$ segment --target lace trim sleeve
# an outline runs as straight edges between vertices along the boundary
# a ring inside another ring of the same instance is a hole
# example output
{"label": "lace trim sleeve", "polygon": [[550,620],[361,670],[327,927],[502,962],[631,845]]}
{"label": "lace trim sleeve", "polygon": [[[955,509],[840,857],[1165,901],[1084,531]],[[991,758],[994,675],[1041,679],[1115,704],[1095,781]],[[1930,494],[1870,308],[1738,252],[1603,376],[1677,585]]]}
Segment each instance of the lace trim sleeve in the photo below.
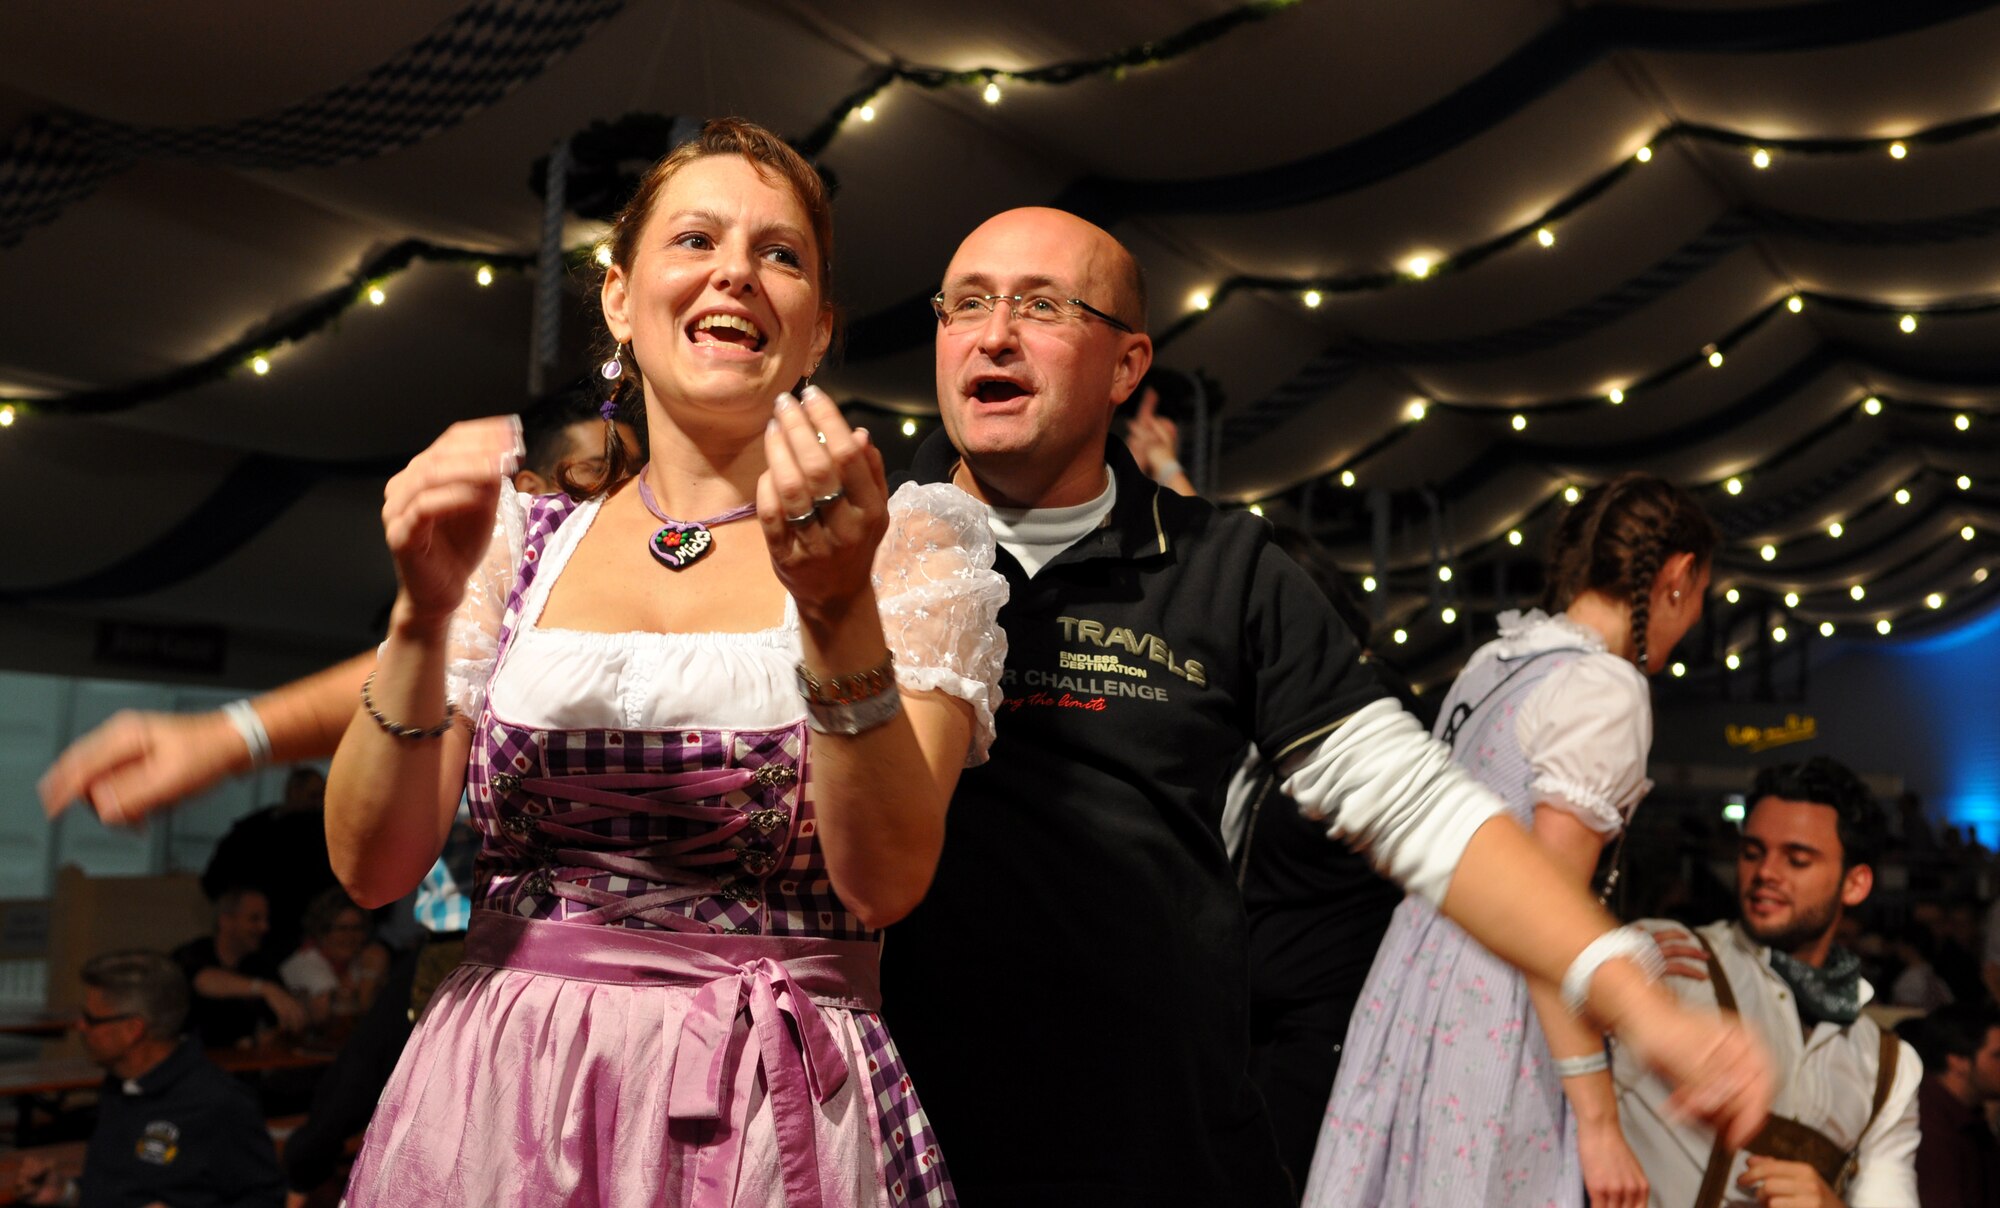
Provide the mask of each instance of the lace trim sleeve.
{"label": "lace trim sleeve", "polygon": [[453,617],[447,635],[446,695],[463,716],[476,717],[484,703],[487,685],[493,670],[506,606],[513,589],[524,552],[526,518],[534,497],[515,490],[511,483],[503,480],[492,536],[486,555],[467,583],[465,596]]}
{"label": "lace trim sleeve", "polygon": [[1008,597],[1007,581],[993,569],[996,547],[983,506],[953,485],[907,483],[895,492],[889,503],[889,527],[875,557],[873,580],[886,641],[895,659],[899,684],[911,691],[942,690],[970,703],[976,723],[965,766],[984,763],[994,736],[994,714],[1002,697],[999,682],[1008,646],[996,616]]}

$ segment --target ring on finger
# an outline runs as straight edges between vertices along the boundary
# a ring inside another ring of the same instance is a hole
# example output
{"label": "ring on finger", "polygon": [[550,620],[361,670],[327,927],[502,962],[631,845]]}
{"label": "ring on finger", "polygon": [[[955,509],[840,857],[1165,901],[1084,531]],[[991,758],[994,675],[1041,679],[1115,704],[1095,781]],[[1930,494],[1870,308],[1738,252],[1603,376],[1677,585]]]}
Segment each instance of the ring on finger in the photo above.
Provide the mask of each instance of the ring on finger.
{"label": "ring on finger", "polygon": [[815,511],[840,500],[844,497],[844,489],[838,488],[826,495],[815,497],[813,503]]}
{"label": "ring on finger", "polygon": [[797,516],[787,516],[783,518],[787,524],[800,527],[810,524],[818,520],[818,507],[816,503],[802,514]]}

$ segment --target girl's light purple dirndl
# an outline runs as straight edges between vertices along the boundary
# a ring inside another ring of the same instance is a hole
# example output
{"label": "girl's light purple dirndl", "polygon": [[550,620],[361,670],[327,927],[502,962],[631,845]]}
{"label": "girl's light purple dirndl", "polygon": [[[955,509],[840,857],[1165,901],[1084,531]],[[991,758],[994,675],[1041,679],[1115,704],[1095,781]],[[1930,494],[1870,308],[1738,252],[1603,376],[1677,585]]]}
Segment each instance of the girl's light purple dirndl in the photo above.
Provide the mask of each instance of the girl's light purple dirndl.
{"label": "girl's light purple dirndl", "polygon": [[[948,1175],[878,1009],[879,941],[834,896],[815,834],[809,732],[803,723],[771,730],[541,730],[510,724],[488,705],[481,713],[467,782],[473,815],[484,836],[465,963],[440,986],[381,1099],[347,1189],[349,1205],[787,1205],[955,1205]],[[503,660],[544,545],[574,504],[552,495],[528,508],[526,550],[498,639]]]}

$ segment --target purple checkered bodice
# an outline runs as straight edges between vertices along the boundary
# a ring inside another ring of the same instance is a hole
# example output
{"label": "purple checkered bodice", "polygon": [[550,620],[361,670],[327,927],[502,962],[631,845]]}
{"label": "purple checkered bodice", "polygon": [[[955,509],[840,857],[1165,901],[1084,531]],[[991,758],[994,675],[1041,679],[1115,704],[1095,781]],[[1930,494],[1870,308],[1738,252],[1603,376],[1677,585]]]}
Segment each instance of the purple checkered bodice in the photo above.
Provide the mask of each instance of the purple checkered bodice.
{"label": "purple checkered bodice", "polygon": [[[874,935],[835,896],[817,840],[810,770],[811,734],[803,722],[773,729],[553,730],[517,725],[493,714],[490,692],[480,717],[466,779],[472,817],[484,838],[475,874],[474,905],[540,919],[682,931],[859,939]],[[529,508],[521,567],[504,612],[494,670],[503,664],[548,538],[577,506],[561,495],[536,499]]]}

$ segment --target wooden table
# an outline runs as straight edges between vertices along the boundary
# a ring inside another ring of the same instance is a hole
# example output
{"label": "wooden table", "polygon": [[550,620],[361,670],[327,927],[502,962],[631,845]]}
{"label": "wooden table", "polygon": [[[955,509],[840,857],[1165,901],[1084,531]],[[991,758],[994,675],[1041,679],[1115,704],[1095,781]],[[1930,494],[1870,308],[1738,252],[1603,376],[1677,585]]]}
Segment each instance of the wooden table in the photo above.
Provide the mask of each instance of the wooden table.
{"label": "wooden table", "polygon": [[41,1038],[59,1037],[67,1031],[71,1022],[71,1017],[55,1015],[41,1010],[11,1010],[0,1010],[0,1035],[8,1035]]}
{"label": "wooden table", "polygon": [[[70,1094],[99,1089],[107,1076],[103,1068],[88,1059],[71,1057],[0,1063],[0,1097],[13,1099],[17,1110],[16,1146],[31,1145],[32,1115],[38,1105],[59,1111],[63,1099]],[[247,1049],[229,1048],[207,1050],[208,1059],[229,1073],[241,1074],[330,1065],[335,1053],[324,1049],[300,1049],[285,1044]]]}

